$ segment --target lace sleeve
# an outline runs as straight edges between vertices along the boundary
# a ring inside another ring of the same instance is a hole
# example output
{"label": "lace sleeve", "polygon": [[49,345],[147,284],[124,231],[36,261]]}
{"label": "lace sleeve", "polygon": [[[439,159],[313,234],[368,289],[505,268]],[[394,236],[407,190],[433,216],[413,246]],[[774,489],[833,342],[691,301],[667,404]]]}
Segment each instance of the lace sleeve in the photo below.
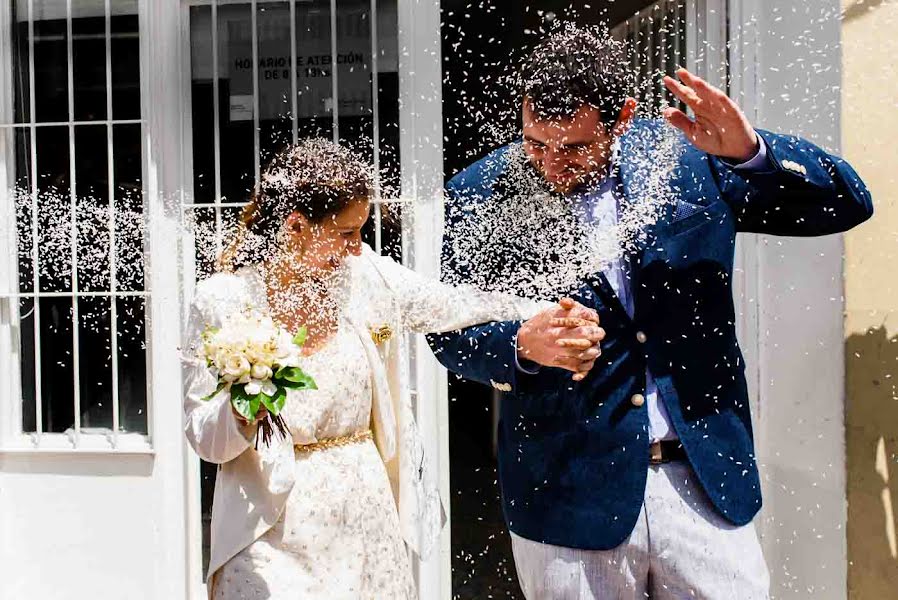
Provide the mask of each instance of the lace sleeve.
{"label": "lace sleeve", "polygon": [[512,295],[485,292],[471,285],[453,286],[425,276],[405,267],[388,257],[381,256],[366,247],[365,255],[397,300],[402,314],[402,328],[419,333],[438,333],[456,330],[482,323],[500,321],[526,320],[550,304],[523,299]]}

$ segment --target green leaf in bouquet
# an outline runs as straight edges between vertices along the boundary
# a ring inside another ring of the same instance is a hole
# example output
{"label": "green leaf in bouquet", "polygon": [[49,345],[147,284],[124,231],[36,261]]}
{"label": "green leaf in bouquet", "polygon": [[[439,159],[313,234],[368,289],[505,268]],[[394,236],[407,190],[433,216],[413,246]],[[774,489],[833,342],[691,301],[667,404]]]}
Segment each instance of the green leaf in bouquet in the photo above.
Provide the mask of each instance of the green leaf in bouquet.
{"label": "green leaf in bouquet", "polygon": [[261,402],[272,416],[277,416],[282,410],[285,404],[286,398],[286,389],[281,386],[278,386],[274,396],[268,396],[267,394],[261,393]]}
{"label": "green leaf in bouquet", "polygon": [[235,385],[231,387],[231,401],[233,406],[240,416],[249,421],[254,421],[261,405],[261,393],[253,396],[247,395],[244,385]]}
{"label": "green leaf in bouquet", "polygon": [[305,390],[308,389],[317,389],[317,386],[313,378],[298,367],[281,367],[275,375],[275,380],[284,387],[291,389]]}
{"label": "green leaf in bouquet", "polygon": [[306,327],[301,326],[293,338],[292,342],[298,346],[303,346],[307,340],[308,332]]}

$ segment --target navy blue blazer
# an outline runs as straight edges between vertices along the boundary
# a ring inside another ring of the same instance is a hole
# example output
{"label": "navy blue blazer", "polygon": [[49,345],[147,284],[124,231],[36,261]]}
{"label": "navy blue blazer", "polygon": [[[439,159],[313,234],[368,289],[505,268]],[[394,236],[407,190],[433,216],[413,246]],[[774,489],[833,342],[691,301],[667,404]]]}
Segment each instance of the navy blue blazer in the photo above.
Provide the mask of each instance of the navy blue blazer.
{"label": "navy blue blazer", "polygon": [[[606,333],[601,356],[586,379],[576,384],[564,370],[545,367],[533,376],[516,370],[514,341],[520,322],[496,322],[427,338],[442,365],[466,378],[504,389],[499,428],[498,461],[504,512],[509,529],[524,538],[566,547],[604,550],[619,546],[633,530],[643,502],[649,457],[647,406],[630,401],[635,394],[645,393],[645,369],[650,369],[693,470],[716,510],[734,526],[749,523],[762,505],[743,360],[736,337],[732,277],[736,233],[740,231],[793,236],[817,236],[846,231],[872,216],[871,196],[854,170],[845,162],[803,139],[759,131],[767,146],[770,169],[760,172],[741,172],[687,144],[670,181],[678,200],[667,208],[631,261],[634,316],[631,320],[601,273],[585,278],[572,297],[597,310]],[[449,196],[469,202],[501,202],[492,191],[503,170],[498,158],[506,146],[467,168],[448,182]],[[640,121],[622,139],[620,172],[625,198],[633,197],[652,135],[639,135],[667,126],[655,121]]]}

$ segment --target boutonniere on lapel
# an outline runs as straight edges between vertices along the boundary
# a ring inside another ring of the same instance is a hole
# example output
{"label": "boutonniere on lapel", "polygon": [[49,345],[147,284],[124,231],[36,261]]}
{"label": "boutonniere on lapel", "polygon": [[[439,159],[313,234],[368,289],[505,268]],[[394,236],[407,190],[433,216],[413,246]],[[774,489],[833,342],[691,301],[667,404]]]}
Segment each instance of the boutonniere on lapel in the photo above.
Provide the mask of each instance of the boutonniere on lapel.
{"label": "boutonniere on lapel", "polygon": [[391,339],[393,335],[393,331],[390,325],[384,324],[380,326],[372,326],[370,329],[371,337],[375,344],[381,344]]}

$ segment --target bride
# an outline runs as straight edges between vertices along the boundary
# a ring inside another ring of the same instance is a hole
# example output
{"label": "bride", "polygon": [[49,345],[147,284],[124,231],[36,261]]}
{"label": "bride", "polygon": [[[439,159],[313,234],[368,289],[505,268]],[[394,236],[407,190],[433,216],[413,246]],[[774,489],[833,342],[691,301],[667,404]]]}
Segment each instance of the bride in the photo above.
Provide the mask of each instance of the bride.
{"label": "bride", "polygon": [[[564,299],[561,306],[536,303],[433,282],[378,254],[361,242],[361,229],[368,218],[372,173],[366,162],[338,144],[318,139],[303,141],[279,153],[263,173],[262,183],[244,212],[238,238],[222,259],[223,270],[198,284],[185,332],[185,437],[202,459],[220,465],[214,494],[209,573],[209,597],[221,599],[265,598],[340,599],[407,599],[416,598],[407,548],[425,556],[445,520],[433,476],[415,426],[405,365],[404,332],[445,332],[484,322],[527,319],[543,309],[564,323],[595,319],[593,313]],[[308,327],[302,369],[315,378],[317,390],[289,391],[283,414],[289,435],[254,444],[258,422],[246,422],[232,408],[227,390],[216,393],[217,378],[196,353],[204,329],[219,326],[225,316],[244,310],[262,311],[290,333]],[[563,350],[580,358],[580,373],[590,370],[599,350]]]}

